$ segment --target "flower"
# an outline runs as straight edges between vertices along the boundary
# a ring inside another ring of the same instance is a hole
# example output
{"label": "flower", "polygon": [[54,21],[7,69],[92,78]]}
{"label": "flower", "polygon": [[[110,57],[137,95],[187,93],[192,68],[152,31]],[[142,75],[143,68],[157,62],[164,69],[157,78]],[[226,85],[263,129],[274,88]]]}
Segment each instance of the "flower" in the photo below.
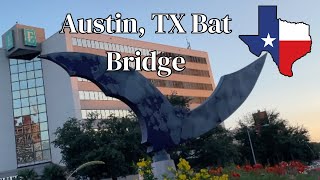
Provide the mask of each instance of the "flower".
{"label": "flower", "polygon": [[151,160],[147,160],[141,159],[139,160],[141,161],[137,162],[138,170],[139,175],[143,177],[143,179],[148,180],[155,180],[155,178],[153,174],[151,164]]}
{"label": "flower", "polygon": [[191,169],[190,164],[189,166],[189,162],[188,162],[184,159],[180,158],[179,161],[178,165],[177,165],[180,170],[186,170],[187,171]]}
{"label": "flower", "polygon": [[286,162],[283,161],[278,164],[282,167],[288,167],[289,164]]}
{"label": "flower", "polygon": [[233,172],[232,175],[233,177],[240,178],[240,174],[235,172]]}
{"label": "flower", "polygon": [[209,171],[209,174],[214,175],[221,175],[222,173],[223,168],[221,167],[220,167],[216,169],[215,168],[211,168]]}
{"label": "flower", "polygon": [[247,172],[248,172],[252,170],[253,169],[251,165],[246,165],[242,168]]}
{"label": "flower", "polygon": [[186,180],[187,178],[187,176],[183,174],[179,174],[178,177],[179,180]]}
{"label": "flower", "polygon": [[263,168],[262,164],[255,164],[253,167],[253,169],[257,170],[258,169],[263,169]]}
{"label": "flower", "polygon": [[141,161],[143,162],[138,162],[137,164],[139,168],[142,168],[146,166],[147,165],[145,161]]}

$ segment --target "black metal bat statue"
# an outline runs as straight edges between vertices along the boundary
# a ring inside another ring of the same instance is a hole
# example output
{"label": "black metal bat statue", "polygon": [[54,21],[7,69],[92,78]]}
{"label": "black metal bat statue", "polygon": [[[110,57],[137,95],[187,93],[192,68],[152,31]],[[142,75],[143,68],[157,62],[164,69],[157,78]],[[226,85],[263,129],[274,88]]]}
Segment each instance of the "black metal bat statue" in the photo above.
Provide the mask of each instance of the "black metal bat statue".
{"label": "black metal bat statue", "polygon": [[132,69],[129,71],[107,71],[107,57],[90,54],[73,52],[60,52],[39,56],[42,58],[50,60],[65,69],[70,76],[75,76],[85,78],[93,82],[108,96],[117,98],[127,104],[138,117],[142,134],[142,142],[148,146],[148,152],[157,152],[177,145],[189,139],[198,137],[214,128],[232,114],[246,99],[254,87],[264,65],[266,55],[264,55],[246,67],[236,72],[223,76],[212,95],[201,105],[190,112],[182,113],[179,108],[175,108],[168,100],[151,82],[138,72]]}

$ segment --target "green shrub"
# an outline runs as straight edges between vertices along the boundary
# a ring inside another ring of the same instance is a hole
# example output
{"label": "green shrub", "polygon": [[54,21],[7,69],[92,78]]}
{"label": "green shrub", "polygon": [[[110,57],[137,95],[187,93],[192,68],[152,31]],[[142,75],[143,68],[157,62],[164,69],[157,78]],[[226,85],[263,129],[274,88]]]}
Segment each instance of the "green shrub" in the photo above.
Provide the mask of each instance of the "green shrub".
{"label": "green shrub", "polygon": [[65,170],[64,168],[60,166],[55,164],[51,164],[51,165],[46,166],[43,171],[42,179],[45,180],[64,180],[66,179],[65,175],[66,176]]}
{"label": "green shrub", "polygon": [[21,180],[34,180],[38,179],[38,174],[32,169],[21,169],[23,170],[19,170],[17,174],[18,175],[18,179]]}

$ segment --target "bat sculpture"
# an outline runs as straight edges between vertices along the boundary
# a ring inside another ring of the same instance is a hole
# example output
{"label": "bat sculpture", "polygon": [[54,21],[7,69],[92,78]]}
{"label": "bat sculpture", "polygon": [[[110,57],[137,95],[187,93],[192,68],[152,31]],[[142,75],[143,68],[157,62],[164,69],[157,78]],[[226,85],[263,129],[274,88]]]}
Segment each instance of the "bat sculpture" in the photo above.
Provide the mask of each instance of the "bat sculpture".
{"label": "bat sculpture", "polygon": [[138,72],[132,69],[129,71],[106,71],[107,67],[107,62],[106,57],[91,54],[74,52],[60,52],[40,56],[40,58],[47,59],[55,63],[65,69],[70,76],[82,77],[93,82],[108,96],[114,97],[126,103],[138,117],[142,134],[142,142],[148,146],[148,152],[158,152],[169,148],[175,146],[192,138],[196,138],[213,129],[231,115],[246,99],[254,87],[262,69],[267,55],[264,55],[246,67],[234,73],[223,76],[212,95],[201,105],[193,110],[188,112],[182,112],[180,108],[175,108],[168,100],[151,82]]}

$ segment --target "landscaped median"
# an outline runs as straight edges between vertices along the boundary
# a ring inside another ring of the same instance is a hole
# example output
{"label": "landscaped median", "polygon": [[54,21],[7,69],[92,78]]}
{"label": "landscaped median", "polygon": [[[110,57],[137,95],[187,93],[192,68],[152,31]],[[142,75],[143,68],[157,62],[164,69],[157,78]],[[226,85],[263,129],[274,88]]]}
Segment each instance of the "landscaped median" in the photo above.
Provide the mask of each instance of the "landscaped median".
{"label": "landscaped median", "polygon": [[[163,177],[166,180],[219,180],[246,179],[251,180],[262,179],[260,180],[269,179],[283,180],[290,179],[290,180],[295,179],[303,180],[305,179],[316,180],[320,178],[320,169],[311,169],[307,166],[302,163],[298,161],[282,162],[273,166],[264,166],[260,164],[239,166],[231,166],[223,168],[221,167],[211,167],[204,169],[197,170],[192,168],[186,160],[181,158],[177,166],[177,171],[172,168],[168,168],[174,173],[174,178]],[[139,174],[145,180],[156,180],[152,173],[151,161],[142,159],[141,161],[137,163]]]}

